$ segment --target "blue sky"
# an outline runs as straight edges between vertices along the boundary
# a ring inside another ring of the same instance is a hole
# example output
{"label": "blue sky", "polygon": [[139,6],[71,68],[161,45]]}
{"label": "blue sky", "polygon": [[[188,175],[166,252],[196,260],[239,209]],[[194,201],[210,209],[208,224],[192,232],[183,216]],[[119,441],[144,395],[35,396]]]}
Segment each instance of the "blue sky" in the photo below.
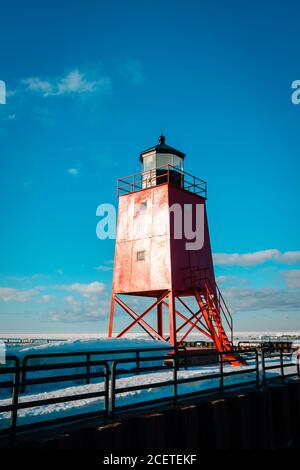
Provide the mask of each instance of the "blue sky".
{"label": "blue sky", "polygon": [[114,240],[100,241],[96,236],[96,207],[102,203],[117,204],[115,178],[140,171],[139,152],[155,144],[162,126],[168,143],[187,153],[185,170],[208,181],[208,208],[211,238],[219,283],[233,312],[237,330],[300,330],[299,161],[299,139],[300,107],[291,103],[291,83],[300,78],[299,48],[300,32],[298,1],[191,1],[76,0],[71,3],[54,1],[13,1],[1,2],[0,57],[0,79],[5,81],[8,93],[5,105],[0,105],[0,184],[1,218],[0,245],[0,332],[106,332],[114,247]]}

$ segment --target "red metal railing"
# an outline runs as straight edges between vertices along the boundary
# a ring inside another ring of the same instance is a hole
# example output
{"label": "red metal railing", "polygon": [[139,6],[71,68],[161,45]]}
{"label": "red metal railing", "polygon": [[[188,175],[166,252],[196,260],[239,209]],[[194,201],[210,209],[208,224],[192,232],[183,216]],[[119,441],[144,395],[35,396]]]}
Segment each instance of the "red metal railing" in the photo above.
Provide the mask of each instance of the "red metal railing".
{"label": "red metal railing", "polygon": [[233,319],[229,309],[221,292],[216,282],[213,281],[214,277],[211,272],[209,268],[200,268],[197,266],[191,266],[186,269],[188,273],[187,278],[186,278],[189,283],[191,288],[198,287],[200,282],[203,282],[203,286],[210,292],[215,295],[213,300],[221,316],[225,321],[229,330],[231,343],[233,342]]}
{"label": "red metal railing", "polygon": [[119,178],[117,184],[118,196],[145,189],[162,184],[170,183],[180,187],[183,189],[201,196],[207,199],[207,183],[200,179],[169,164],[145,171]]}

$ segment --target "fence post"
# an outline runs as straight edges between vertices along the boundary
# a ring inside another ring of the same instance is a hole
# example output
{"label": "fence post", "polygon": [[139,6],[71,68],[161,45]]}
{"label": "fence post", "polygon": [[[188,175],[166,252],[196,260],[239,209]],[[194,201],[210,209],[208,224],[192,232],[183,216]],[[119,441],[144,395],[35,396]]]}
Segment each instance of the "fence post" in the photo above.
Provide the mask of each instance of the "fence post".
{"label": "fence post", "polygon": [[255,350],[256,366],[256,386],[259,387],[260,383],[259,366],[259,360],[258,351],[256,347]]}
{"label": "fence post", "polygon": [[280,352],[280,362],[281,376],[281,380],[283,384],[285,381],[284,369],[283,356],[283,350],[281,347]]}
{"label": "fence post", "polygon": [[224,380],[223,371],[224,373],[223,366],[223,353],[221,352],[219,353],[220,363],[220,392],[223,392],[224,390]]}
{"label": "fence post", "polygon": [[12,401],[11,422],[10,438],[14,438],[16,431],[17,424],[18,406],[19,391],[20,379],[20,365],[19,360],[16,360],[15,369],[13,376],[13,382]]}
{"label": "fence post", "polygon": [[23,359],[22,363],[22,367],[21,384],[21,391],[23,394],[26,390],[26,384],[25,386],[26,378],[26,373],[27,361],[27,357],[26,355]]}
{"label": "fence post", "polygon": [[185,363],[185,370],[188,370],[187,355],[187,348],[184,346]]}
{"label": "fence post", "polygon": [[174,352],[173,369],[173,385],[174,401],[176,404],[177,398],[177,362],[177,350],[175,347]]}
{"label": "fence post", "polygon": [[140,354],[138,350],[136,352],[136,362],[137,374],[141,373],[140,372]]}
{"label": "fence post", "polygon": [[105,400],[104,404],[105,416],[108,416],[109,412],[109,384],[110,372],[108,363],[106,363],[105,365],[104,363],[105,377]]}
{"label": "fence post", "polygon": [[111,371],[111,377],[110,400],[110,406],[109,413],[111,417],[113,417],[115,412],[115,400],[116,380],[116,373],[117,361],[113,361]]}
{"label": "fence post", "polygon": [[86,358],[86,384],[90,384],[90,361],[91,357],[90,353],[87,353]]}
{"label": "fence post", "polygon": [[262,346],[261,351],[262,367],[262,381],[265,386],[266,381],[266,377],[265,362],[265,353],[264,346]]}

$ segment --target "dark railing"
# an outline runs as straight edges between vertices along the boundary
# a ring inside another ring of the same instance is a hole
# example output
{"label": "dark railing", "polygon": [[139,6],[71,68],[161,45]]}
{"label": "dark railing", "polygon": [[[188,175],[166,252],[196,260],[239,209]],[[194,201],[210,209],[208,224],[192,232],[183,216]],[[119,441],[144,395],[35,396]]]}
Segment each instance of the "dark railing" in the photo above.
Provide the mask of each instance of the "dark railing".
{"label": "dark railing", "polygon": [[237,347],[245,350],[249,349],[256,348],[260,351],[264,350],[265,354],[267,353],[272,354],[272,352],[278,352],[282,351],[284,353],[290,354],[296,350],[296,346],[295,348],[292,341],[287,341],[278,339],[273,341],[263,340],[243,340],[238,342]]}
{"label": "dark railing", "polygon": [[117,186],[118,196],[145,189],[165,183],[172,183],[188,191],[199,195],[207,199],[207,183],[200,179],[169,164],[145,171],[123,177],[118,179]]}
{"label": "dark railing", "polygon": [[[36,361],[40,359],[53,359],[72,358],[77,357],[85,359],[86,362],[82,361],[80,367],[86,368],[86,384],[90,383],[89,374],[91,363],[91,358],[97,356],[112,356],[121,355],[124,359],[124,355],[131,354],[135,357],[134,361],[136,364],[135,372],[139,374],[140,355],[143,353],[161,351],[169,352],[173,350],[173,346],[167,346],[163,347],[149,348],[144,349],[132,348],[112,351],[110,350],[101,350],[73,352],[67,352],[31,354],[24,356],[22,363],[21,392],[25,392],[26,386],[26,382],[27,372],[31,370],[28,366],[30,361]],[[179,349],[185,350],[184,345]],[[123,371],[123,373],[127,373],[129,371]]]}
{"label": "dark railing", "polygon": [[[15,356],[6,356],[6,362],[15,362],[15,365],[2,368],[0,370],[4,375],[12,374],[12,379],[0,382],[0,388],[12,388],[12,401],[10,405],[4,405],[0,406],[0,413],[11,412],[10,425],[9,431],[6,429],[0,430],[0,434],[7,434],[7,430],[13,435],[18,427],[19,430],[26,430],[36,426],[43,426],[51,424],[56,424],[66,421],[66,418],[53,419],[25,425],[17,425],[18,411],[21,409],[32,408],[54,404],[99,397],[104,397],[104,409],[96,412],[85,414],[79,414],[79,418],[95,416],[107,415],[109,403],[109,366],[107,361],[90,361],[89,367],[101,367],[102,371],[92,372],[87,369],[85,373],[76,373],[27,379],[26,378],[22,383],[20,379],[23,368],[20,364],[19,358]],[[104,378],[104,391],[88,392],[79,394],[34,400],[19,402],[21,391],[21,385],[30,385],[45,384],[85,379]],[[27,372],[35,372],[73,369],[77,367],[82,367],[82,362],[70,362],[68,363],[59,363],[27,366]]]}
{"label": "dark railing", "polygon": [[[278,380],[278,377],[275,376],[271,377],[267,377],[268,371],[275,370],[280,368],[280,379],[283,384],[287,378],[295,377],[296,376],[300,377],[300,360],[299,353],[296,363],[289,362],[291,363],[284,362],[284,357],[290,356],[290,354],[285,352],[285,350],[281,349],[282,350],[267,348],[267,351],[263,348],[261,352],[262,358],[262,380],[263,384],[264,384],[270,381]],[[267,357],[271,355],[272,359],[279,358],[280,364],[279,366],[275,364],[266,364],[265,357],[266,359],[266,351],[267,353]],[[285,370],[296,366],[297,372],[286,374]]]}
{"label": "dark railing", "polygon": [[[220,352],[215,351],[211,352],[200,352],[197,354],[193,353],[193,359],[200,357],[207,357],[209,358],[218,356],[218,360],[214,363],[209,360],[209,366],[219,364],[219,372],[215,373],[202,374],[196,377],[178,378],[178,370],[180,370],[180,362],[178,354],[174,353],[172,360],[172,366],[170,366],[173,372],[172,379],[156,382],[150,382],[146,384],[135,385],[117,388],[116,383],[119,375],[118,366],[131,362],[131,359],[121,359],[113,361],[110,388],[111,386],[110,416],[112,416],[117,412],[125,411],[133,408],[142,407],[159,404],[167,402],[176,402],[179,397],[180,399],[193,397],[213,392],[222,392],[227,389],[237,387],[253,385],[259,386],[259,362],[257,350],[251,350],[246,353],[241,351],[235,351],[235,353],[246,355],[248,359],[251,358],[255,360],[255,366],[237,370],[228,371],[224,371],[224,363],[226,363],[226,356],[232,355],[232,351]],[[117,396],[127,392],[139,391],[151,388],[159,388],[168,386],[172,387],[173,391],[171,395],[164,396],[159,398],[121,406],[116,406],[116,400]],[[217,378],[220,382],[218,387],[201,390],[194,392],[182,394],[178,394],[178,385],[186,384],[204,381]],[[255,373],[255,380],[244,382],[237,384],[224,385],[224,378],[231,376],[236,376],[251,373]],[[157,356],[153,358],[141,358],[142,363],[152,360],[157,360],[166,359],[166,356]],[[146,373],[150,371],[149,367],[141,367],[140,371]],[[160,370],[165,370],[167,366],[161,365]]]}
{"label": "dark railing", "polygon": [[[275,364],[267,360],[264,349],[260,352],[257,348],[251,349],[236,349],[232,351],[220,352],[215,351],[193,352],[193,361],[189,363],[189,356],[185,348],[163,347],[161,348],[134,349],[106,351],[88,351],[73,353],[60,353],[29,355],[22,365],[19,358],[15,356],[6,356],[7,364],[0,367],[0,375],[9,376],[9,380],[0,381],[0,389],[12,389],[11,404],[0,406],[0,413],[10,412],[10,426],[0,431],[0,435],[9,435],[14,436],[17,431],[28,430],[33,428],[93,417],[108,417],[127,410],[170,402],[211,393],[221,393],[226,390],[239,387],[256,387],[274,380],[283,382],[287,379],[300,376],[299,357],[296,362],[285,362],[286,353],[277,349],[272,352],[271,359],[279,358],[279,363]],[[79,413],[75,415],[35,422],[28,424],[19,424],[18,410],[99,397],[104,399],[103,409],[87,413]],[[24,401],[19,399],[22,394],[22,388],[32,385],[84,380],[89,383],[91,379],[103,379],[103,390],[91,391],[74,395],[59,396],[48,398]],[[172,387],[172,392],[165,396],[118,406],[117,400],[123,393],[163,387]],[[171,372],[172,376],[154,383],[149,375],[149,383],[136,384],[123,387],[118,384],[118,378],[125,375],[130,376],[157,371]],[[199,388],[194,391],[186,393],[180,393],[179,387],[184,384],[198,383],[211,379],[219,380],[217,387]],[[246,367],[224,370],[224,365],[229,364],[230,360],[227,355],[237,354],[254,363]],[[38,364],[28,364],[29,360],[41,358],[61,358],[84,357],[84,361],[77,360],[69,362]],[[76,368],[81,370],[65,374],[32,377],[27,374],[45,371],[64,371]],[[179,377],[178,371],[191,368],[199,367],[201,367],[201,375],[184,377]],[[254,375],[253,380],[238,380],[230,384],[225,383],[227,377],[237,377],[246,374]],[[134,357],[112,359],[114,354],[134,353]],[[93,355],[105,354],[111,357],[106,360],[94,360]],[[205,367],[215,365],[219,368],[213,374],[209,369],[205,373]],[[267,372],[276,370],[280,373],[270,377]],[[296,367],[296,371],[287,374],[286,370],[291,367]],[[152,356],[144,356],[151,351],[159,353]],[[196,357],[201,358],[197,366]],[[207,362],[203,361],[203,357],[207,357]],[[150,361],[155,364],[147,365]],[[134,366],[126,368],[128,364]],[[268,347],[266,354],[270,352]]]}

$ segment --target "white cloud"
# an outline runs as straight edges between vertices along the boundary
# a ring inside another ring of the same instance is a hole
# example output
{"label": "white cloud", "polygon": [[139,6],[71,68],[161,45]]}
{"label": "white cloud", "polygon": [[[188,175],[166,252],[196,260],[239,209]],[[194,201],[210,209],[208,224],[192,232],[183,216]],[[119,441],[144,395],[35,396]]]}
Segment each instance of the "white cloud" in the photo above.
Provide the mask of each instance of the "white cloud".
{"label": "white cloud", "polygon": [[44,277],[45,277],[45,275],[40,273],[36,273],[36,274],[24,276],[20,276],[16,275],[12,276],[7,276],[7,279],[10,281],[25,282],[40,279]]}
{"label": "white cloud", "polygon": [[78,322],[97,321],[101,319],[108,318],[109,306],[110,300],[107,298],[91,296],[93,297],[86,297],[82,300],[71,296],[66,296],[64,299],[64,303],[49,310],[48,315],[52,321],[68,323]]}
{"label": "white cloud", "polygon": [[225,265],[248,266],[253,266],[261,264],[267,261],[276,261],[283,264],[290,264],[300,262],[300,251],[295,251],[281,252],[276,249],[269,249],[255,252],[242,254],[236,253],[231,254],[225,253],[215,253],[213,256],[215,265]]}
{"label": "white cloud", "polygon": [[74,284],[55,286],[55,287],[66,292],[72,293],[75,295],[66,295],[63,300],[63,303],[57,305],[48,311],[48,316],[54,321],[59,321],[68,323],[75,322],[97,321],[101,318],[106,318],[108,314],[109,300],[106,296],[105,289],[106,287],[104,283],[95,281],[90,283],[72,283]]}
{"label": "white cloud", "polygon": [[63,299],[68,303],[70,304],[74,304],[76,303],[76,299],[72,296],[67,296]]}
{"label": "white cloud", "polygon": [[229,282],[236,281],[236,276],[226,275],[220,275],[216,277],[216,279],[217,283],[221,285]]}
{"label": "white cloud", "polygon": [[37,295],[38,293],[38,289],[21,289],[4,287],[0,287],[0,301],[7,302],[13,301],[18,302],[27,302]]}
{"label": "white cloud", "polygon": [[282,263],[291,264],[295,263],[300,262],[300,251],[286,251],[288,252],[280,253],[279,251],[277,258],[278,261]]}
{"label": "white cloud", "polygon": [[16,90],[6,90],[6,97],[8,98],[14,96],[16,94]]}
{"label": "white cloud", "polygon": [[57,87],[58,90],[57,94],[74,93],[91,93],[99,91],[104,90],[111,85],[110,79],[107,77],[103,77],[96,80],[89,81],[85,79],[83,74],[78,70],[74,70],[68,74],[65,78],[63,78],[58,82]]}
{"label": "white cloud", "polygon": [[[104,283],[95,281],[88,283],[76,283],[61,285],[36,286],[31,289],[21,289],[5,287],[0,287],[0,302],[23,302],[27,309],[34,304],[40,306],[40,313],[43,313],[45,318],[52,321],[71,322],[96,321],[102,318],[106,318],[108,314],[110,300],[105,290],[106,287]],[[66,294],[63,296],[59,295],[59,290]],[[41,306],[44,304],[50,304],[47,308]]]}
{"label": "white cloud", "polygon": [[84,296],[93,296],[98,295],[103,293],[105,289],[105,284],[97,281],[89,283],[76,283],[68,285],[62,285],[54,286],[57,288],[61,290],[73,292],[75,292]]}
{"label": "white cloud", "polygon": [[248,311],[246,312],[267,310],[285,312],[291,311],[296,312],[300,312],[300,292],[296,291],[288,291],[283,289],[269,288],[254,289],[248,288],[229,288],[222,290],[227,304],[232,312],[237,312]]}
{"label": "white cloud", "polygon": [[110,271],[114,268],[113,267],[114,260],[105,260],[103,264],[95,267],[96,270],[101,272],[105,272]]}
{"label": "white cloud", "polygon": [[101,265],[94,268],[97,269],[95,270],[102,272],[107,272],[112,270],[112,267],[110,266]]}
{"label": "white cloud", "polygon": [[[93,298],[103,294],[106,288],[105,284],[97,281],[89,283],[79,283],[55,285],[48,285],[50,286],[41,285],[28,289],[22,289],[7,287],[0,287],[0,301],[6,302],[11,301],[26,302],[33,299],[39,301],[49,301],[53,299],[53,296],[44,291],[51,291],[56,290],[68,292],[73,292],[80,295],[80,296]],[[19,279],[28,279],[24,277]],[[43,291],[43,295],[41,295],[41,291]],[[33,280],[33,277],[29,278]]]}
{"label": "white cloud", "polygon": [[56,96],[68,94],[84,94],[108,91],[111,87],[111,79],[107,76],[103,76],[92,79],[87,78],[85,74],[77,69],[70,71],[66,76],[56,78],[46,79],[42,79],[38,77],[30,77],[23,80],[22,83],[29,90],[38,93],[45,97],[52,96]]}
{"label": "white cloud", "polygon": [[283,274],[288,287],[288,288],[293,289],[300,289],[300,270],[285,270],[287,271],[283,271]]}
{"label": "white cloud", "polygon": [[43,303],[47,303],[53,301],[55,298],[56,297],[51,295],[45,294],[40,297],[40,302]]}
{"label": "white cloud", "polygon": [[45,96],[53,95],[54,91],[54,85],[49,81],[43,80],[37,77],[30,77],[28,78],[23,80],[22,82],[29,90],[42,93],[44,97]]}
{"label": "white cloud", "polygon": [[77,176],[79,174],[79,170],[76,168],[69,168],[67,171],[70,175],[75,176]]}

